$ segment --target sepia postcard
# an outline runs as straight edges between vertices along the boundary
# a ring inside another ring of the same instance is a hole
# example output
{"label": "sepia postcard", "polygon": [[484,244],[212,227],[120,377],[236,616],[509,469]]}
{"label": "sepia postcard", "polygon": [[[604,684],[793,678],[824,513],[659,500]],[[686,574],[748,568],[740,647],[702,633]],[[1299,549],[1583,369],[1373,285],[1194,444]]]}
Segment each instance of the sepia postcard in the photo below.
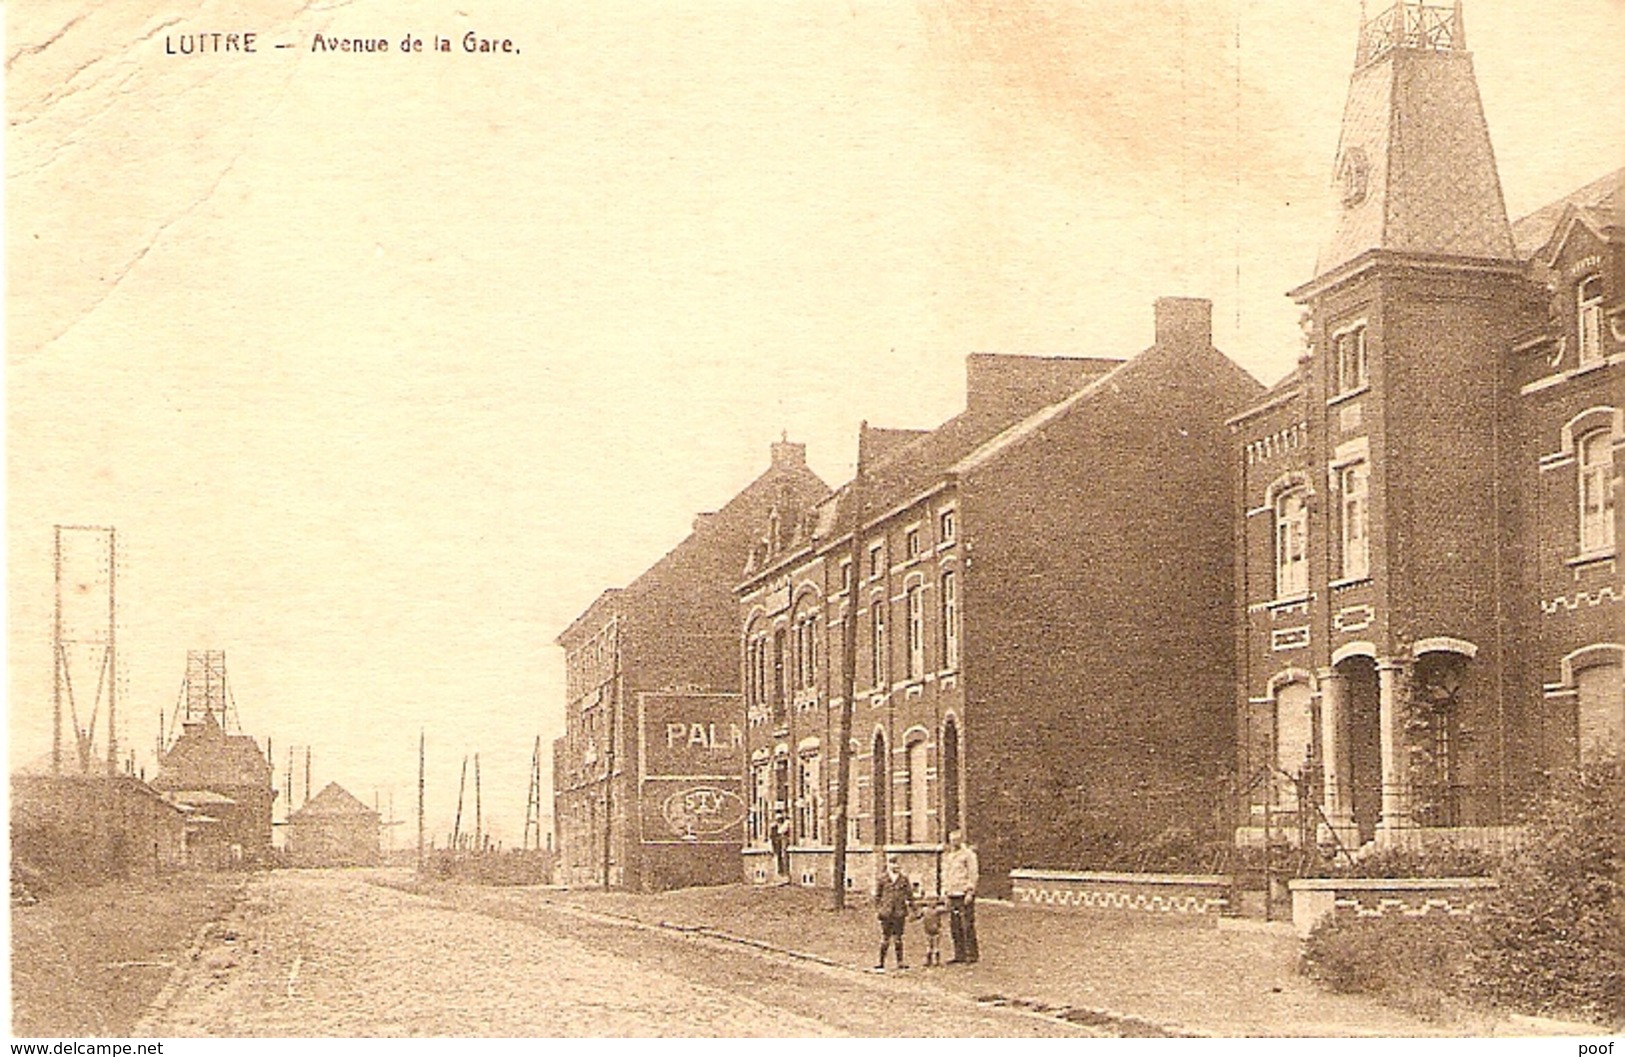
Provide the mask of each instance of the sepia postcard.
{"label": "sepia postcard", "polygon": [[446,0],[39,0],[6,8],[6,710],[11,1034],[49,1053],[187,1053],[185,1039],[874,1038],[1518,1038],[1603,1057],[1625,1032],[1625,600],[1618,557],[1625,436],[1625,5],[1618,0],[837,0],[780,4]]}

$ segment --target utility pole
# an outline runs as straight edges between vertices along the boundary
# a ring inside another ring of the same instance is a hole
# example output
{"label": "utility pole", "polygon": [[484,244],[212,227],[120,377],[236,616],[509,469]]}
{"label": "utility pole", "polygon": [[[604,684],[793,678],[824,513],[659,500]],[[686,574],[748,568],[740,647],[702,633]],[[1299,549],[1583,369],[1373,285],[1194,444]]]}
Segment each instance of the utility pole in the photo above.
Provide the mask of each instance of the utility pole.
{"label": "utility pole", "polygon": [[454,817],[454,826],[451,837],[451,847],[453,851],[459,849],[460,825],[467,777],[468,759],[466,754],[462,764],[456,813]]}
{"label": "utility pole", "polygon": [[108,532],[108,625],[106,655],[106,663],[108,674],[108,751],[107,764],[109,777],[116,777],[118,770],[116,715],[118,676],[116,657],[116,571],[117,560],[116,528],[109,527]]}
{"label": "utility pole", "polygon": [[844,908],[847,871],[848,820],[851,761],[850,745],[853,717],[856,673],[857,601],[865,513],[864,508],[864,455],[867,421],[860,424],[856,468],[849,496],[853,510],[848,562],[845,575],[846,608],[842,625],[841,707],[839,713],[837,741],[836,799],[834,816],[832,909]]}
{"label": "utility pole", "polygon": [[484,851],[484,836],[482,814],[481,778],[479,753],[474,753],[475,816],[475,824],[474,845],[476,851]]}
{"label": "utility pole", "polygon": [[305,773],[304,796],[304,803],[308,803],[311,797],[312,751],[310,746],[307,746],[305,757]]}
{"label": "utility pole", "polygon": [[618,739],[617,727],[622,698],[621,665],[619,622],[618,616],[612,626],[613,640],[612,646],[613,652],[612,689],[608,706],[604,790],[603,889],[611,889],[611,872],[613,816],[612,786],[615,774]]}
{"label": "utility pole", "polygon": [[425,781],[425,731],[420,727],[417,815],[417,872],[421,876],[424,869],[424,839],[425,817],[424,803]]}
{"label": "utility pole", "polygon": [[61,704],[65,662],[62,639],[62,526],[58,525],[54,527],[54,589],[55,606],[52,643],[54,672],[53,685],[53,741],[52,772],[54,777],[61,777]]}

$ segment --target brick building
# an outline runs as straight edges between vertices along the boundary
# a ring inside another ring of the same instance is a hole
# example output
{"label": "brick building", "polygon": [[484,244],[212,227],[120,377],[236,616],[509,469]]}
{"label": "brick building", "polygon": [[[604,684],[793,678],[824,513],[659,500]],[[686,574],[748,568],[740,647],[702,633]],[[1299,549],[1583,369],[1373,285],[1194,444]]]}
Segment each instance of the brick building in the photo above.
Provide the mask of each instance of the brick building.
{"label": "brick building", "polygon": [[1362,26],[1334,172],[1340,208],[1310,281],[1291,294],[1305,309],[1307,351],[1297,370],[1232,422],[1243,479],[1237,512],[1238,769],[1244,787],[1237,839],[1257,841],[1265,812],[1348,845],[1416,838],[1436,829],[1490,841],[1540,787],[1544,774],[1621,737],[1619,586],[1615,551],[1622,392],[1621,173],[1515,224],[1509,224],[1459,8],[1402,3]]}
{"label": "brick building", "polygon": [[[1261,387],[1211,346],[1211,306],[1205,301],[1169,298],[1156,305],[1156,344],[1131,360],[971,356],[965,411],[932,431],[864,429],[859,439],[859,478],[819,504],[773,510],[739,588],[748,750],[745,875],[760,884],[778,875],[772,829],[788,822],[788,873],[799,884],[830,885],[843,622],[849,604],[857,605],[848,882],[867,885],[879,848],[899,852],[909,873],[932,889],[945,832],[960,827],[979,848],[986,886],[997,891],[1013,866],[1071,865],[1178,825],[1217,835],[1227,820],[1211,810],[1230,773],[1233,646],[1228,617],[1233,580],[1228,509],[1235,485],[1224,420],[1256,397]],[[859,534],[858,568],[851,568],[853,530]]]}
{"label": "brick building", "polygon": [[272,844],[272,804],[276,795],[270,762],[251,735],[228,734],[212,712],[204,712],[201,718],[186,721],[178,738],[160,756],[158,773],[150,785],[190,811],[187,833],[188,855],[194,861],[214,866],[264,864],[270,860]]}
{"label": "brick building", "polygon": [[289,865],[301,867],[321,867],[375,865],[380,861],[380,816],[336,783],[331,783],[289,816],[286,825],[286,851]]}
{"label": "brick building", "polygon": [[10,835],[13,876],[48,881],[88,881],[156,875],[186,866],[186,812],[133,775],[20,773],[11,775]]}
{"label": "brick building", "polygon": [[[553,746],[554,811],[558,854],[556,877],[559,883],[652,889],[736,879],[743,807],[738,788],[740,755],[736,605],[731,592],[755,537],[773,510],[808,505],[828,494],[828,487],[806,466],[804,445],[782,442],[773,444],[769,469],[715,513],[701,515],[685,540],[626,587],[607,590],[555,640],[566,652],[566,729]],[[667,723],[701,729],[698,742],[667,743]],[[644,803],[644,793],[658,790],[659,802]],[[660,763],[651,768],[651,738]],[[713,824],[731,810],[731,824]],[[709,816],[696,824],[696,812],[703,808]]]}

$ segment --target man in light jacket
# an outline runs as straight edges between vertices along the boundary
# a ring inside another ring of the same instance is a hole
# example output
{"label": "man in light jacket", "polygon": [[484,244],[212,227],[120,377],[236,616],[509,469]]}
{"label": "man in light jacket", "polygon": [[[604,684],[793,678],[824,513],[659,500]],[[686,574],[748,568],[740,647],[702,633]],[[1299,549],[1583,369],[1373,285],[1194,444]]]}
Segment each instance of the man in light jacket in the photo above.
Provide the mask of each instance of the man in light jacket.
{"label": "man in light jacket", "polygon": [[979,956],[975,925],[975,894],[979,876],[979,865],[974,848],[963,843],[961,830],[949,832],[948,848],[942,855],[942,878],[943,890],[948,899],[953,956],[948,964],[967,964],[977,962]]}

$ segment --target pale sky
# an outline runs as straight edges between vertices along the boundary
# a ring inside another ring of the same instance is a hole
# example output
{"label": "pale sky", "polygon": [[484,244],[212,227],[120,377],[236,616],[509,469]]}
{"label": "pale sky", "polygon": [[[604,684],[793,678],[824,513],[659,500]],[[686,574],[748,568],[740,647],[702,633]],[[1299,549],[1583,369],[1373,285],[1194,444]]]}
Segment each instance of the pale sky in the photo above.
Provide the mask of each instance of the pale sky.
{"label": "pale sky", "polygon": [[[973,351],[1128,356],[1149,344],[1155,296],[1211,297],[1219,347],[1267,383],[1299,355],[1297,311],[1283,292],[1311,277],[1359,18],[1355,0],[734,3],[141,2],[7,4],[8,638],[13,762],[50,748],[51,524],[108,523],[119,529],[120,740],[148,751],[177,698],[187,649],[224,648],[245,729],[263,741],[315,746],[315,776],[412,812],[419,727],[430,741],[429,831],[449,831],[461,757],[481,752],[487,817],[497,838],[519,843],[532,741],[563,732],[562,658],[552,638],[604,588],[626,583],[684,537],[695,512],[717,508],[766,467],[769,443],[786,430],[831,485],[850,474],[857,422],[929,428],[962,406],[964,355]],[[1625,0],[1467,1],[1467,30],[1510,212],[1515,218],[1625,163]],[[257,54],[165,55],[166,35],[255,30]],[[388,54],[313,52],[314,34],[389,39]],[[461,54],[466,31],[515,40],[513,55]],[[452,37],[454,54],[400,53],[405,35]]]}

